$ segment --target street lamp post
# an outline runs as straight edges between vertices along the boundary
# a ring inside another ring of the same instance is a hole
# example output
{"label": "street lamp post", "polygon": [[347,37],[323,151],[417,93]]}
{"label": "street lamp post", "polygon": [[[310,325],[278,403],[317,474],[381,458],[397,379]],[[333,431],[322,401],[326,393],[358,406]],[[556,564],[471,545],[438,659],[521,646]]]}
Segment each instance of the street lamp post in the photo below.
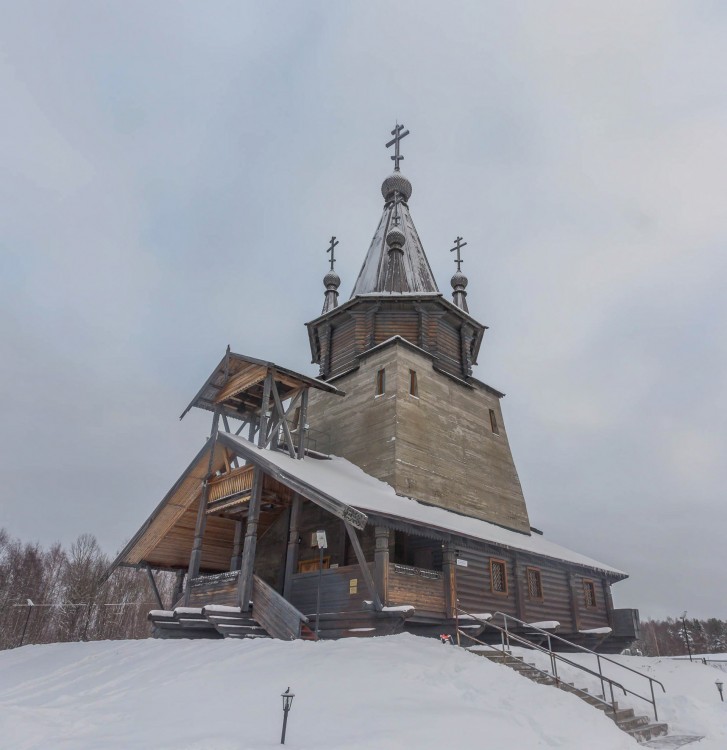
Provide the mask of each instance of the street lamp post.
{"label": "street lamp post", "polygon": [[722,702],[724,702],[723,689],[723,682],[718,678],[715,682],[717,688]]}
{"label": "street lamp post", "polygon": [[286,691],[281,695],[283,703],[283,708],[284,714],[281,739],[281,744],[285,744],[288,714],[292,704],[295,694],[290,692],[290,687],[288,687]]}
{"label": "street lamp post", "polygon": [[693,661],[691,647],[689,639],[689,635],[686,626],[686,617],[687,613],[685,610],[682,615],[683,629],[684,636],[690,660],[690,662]]}

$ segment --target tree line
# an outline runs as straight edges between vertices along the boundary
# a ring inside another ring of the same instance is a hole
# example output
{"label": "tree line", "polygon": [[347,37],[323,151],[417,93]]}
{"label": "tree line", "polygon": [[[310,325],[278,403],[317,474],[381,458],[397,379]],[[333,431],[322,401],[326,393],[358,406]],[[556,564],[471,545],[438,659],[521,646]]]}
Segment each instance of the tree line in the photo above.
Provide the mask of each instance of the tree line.
{"label": "tree line", "polygon": [[[144,638],[149,636],[148,611],[158,607],[146,572],[128,568],[120,568],[106,581],[101,582],[111,562],[93,535],[83,534],[67,549],[56,543],[46,550],[36,543],[24,543],[10,536],[6,530],[0,528],[0,649],[12,648],[21,644],[61,642],[87,640]],[[174,574],[156,573],[155,577],[162,600],[166,606],[170,602],[174,585]]]}
{"label": "tree line", "polygon": [[632,650],[637,649],[647,656],[676,656],[687,655],[690,649],[693,654],[727,654],[727,621],[714,618],[703,619],[672,617],[662,620],[642,620],[640,639],[632,645]]}

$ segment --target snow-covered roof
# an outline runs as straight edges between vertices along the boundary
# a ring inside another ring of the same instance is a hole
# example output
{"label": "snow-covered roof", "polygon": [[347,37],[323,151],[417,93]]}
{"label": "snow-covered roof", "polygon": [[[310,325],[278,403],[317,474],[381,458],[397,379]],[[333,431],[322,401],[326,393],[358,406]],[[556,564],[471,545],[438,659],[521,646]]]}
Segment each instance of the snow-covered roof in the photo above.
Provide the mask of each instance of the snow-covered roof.
{"label": "snow-covered roof", "polygon": [[228,433],[219,433],[226,445],[232,448],[238,447],[254,461],[255,454],[291,476],[315,488],[330,497],[364,512],[395,518],[458,535],[489,542],[510,548],[580,565],[625,577],[627,573],[554,543],[537,534],[529,535],[516,532],[488,522],[422,503],[414,499],[397,495],[391,486],[369,475],[357,466],[343,458],[334,456],[329,460],[318,460],[311,458],[297,460],[282,452],[259,448],[245,438]]}

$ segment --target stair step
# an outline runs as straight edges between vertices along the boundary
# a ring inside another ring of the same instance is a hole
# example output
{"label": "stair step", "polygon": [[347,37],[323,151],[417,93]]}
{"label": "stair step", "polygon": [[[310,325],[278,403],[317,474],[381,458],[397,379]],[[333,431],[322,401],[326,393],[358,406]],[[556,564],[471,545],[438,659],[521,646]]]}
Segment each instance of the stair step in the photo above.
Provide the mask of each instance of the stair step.
{"label": "stair step", "polygon": [[640,742],[646,742],[654,738],[667,734],[668,730],[668,725],[665,723],[658,723],[648,724],[648,723],[632,729],[624,731]]}

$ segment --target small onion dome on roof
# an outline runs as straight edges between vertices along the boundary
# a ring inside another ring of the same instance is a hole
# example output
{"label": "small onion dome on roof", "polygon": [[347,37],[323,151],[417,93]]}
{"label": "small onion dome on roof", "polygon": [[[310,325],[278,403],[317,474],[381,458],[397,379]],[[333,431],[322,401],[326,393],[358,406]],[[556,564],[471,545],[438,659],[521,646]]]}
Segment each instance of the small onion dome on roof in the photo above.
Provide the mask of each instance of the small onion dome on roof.
{"label": "small onion dome on roof", "polygon": [[398,192],[404,201],[408,201],[412,193],[412,186],[409,180],[399,172],[394,172],[383,181],[381,189],[382,194],[385,200],[392,198],[394,193]]}
{"label": "small onion dome on roof", "polygon": [[398,227],[394,227],[386,234],[386,242],[389,248],[401,248],[404,244],[406,239],[404,233]]}
{"label": "small onion dome on roof", "polygon": [[463,289],[467,287],[468,283],[468,279],[464,274],[457,270],[451,279],[451,285],[453,289],[457,289],[459,287]]}
{"label": "small onion dome on roof", "polygon": [[341,281],[339,276],[333,271],[329,271],[325,276],[323,280],[324,285],[326,289],[330,289],[335,290],[340,286]]}

